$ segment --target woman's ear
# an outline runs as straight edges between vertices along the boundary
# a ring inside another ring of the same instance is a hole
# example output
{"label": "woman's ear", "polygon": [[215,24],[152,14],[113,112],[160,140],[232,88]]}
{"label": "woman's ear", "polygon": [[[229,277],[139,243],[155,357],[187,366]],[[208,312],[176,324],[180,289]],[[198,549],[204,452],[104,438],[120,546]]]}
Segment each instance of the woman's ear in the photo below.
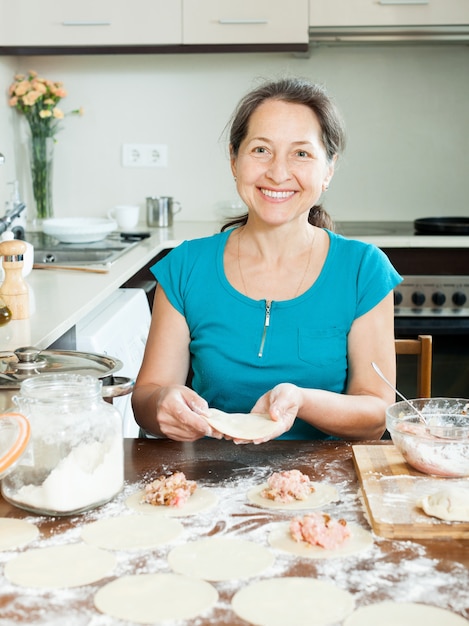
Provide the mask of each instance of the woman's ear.
{"label": "woman's ear", "polygon": [[234,153],[232,146],[230,144],[230,150],[229,148],[230,156],[230,161],[231,169],[234,179],[236,180],[237,175],[236,164],[236,156]]}
{"label": "woman's ear", "polygon": [[325,177],[323,181],[322,188],[325,192],[328,188],[335,171],[335,164],[337,160],[337,154],[335,154],[332,159],[327,168]]}

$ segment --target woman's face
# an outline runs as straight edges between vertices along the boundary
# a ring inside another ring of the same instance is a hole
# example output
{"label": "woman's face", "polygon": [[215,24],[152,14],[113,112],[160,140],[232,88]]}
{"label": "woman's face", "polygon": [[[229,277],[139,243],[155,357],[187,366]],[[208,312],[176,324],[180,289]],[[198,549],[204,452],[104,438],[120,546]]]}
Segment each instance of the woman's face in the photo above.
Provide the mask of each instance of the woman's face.
{"label": "woman's face", "polygon": [[250,211],[263,221],[273,225],[277,225],[291,221],[303,214],[316,204],[322,192],[329,183],[334,171],[334,163],[328,162],[325,149],[321,139],[322,132],[318,119],[308,106],[270,99],[264,102],[255,110],[250,119],[247,134],[240,146],[238,155],[230,157],[233,174],[236,178],[238,192]]}

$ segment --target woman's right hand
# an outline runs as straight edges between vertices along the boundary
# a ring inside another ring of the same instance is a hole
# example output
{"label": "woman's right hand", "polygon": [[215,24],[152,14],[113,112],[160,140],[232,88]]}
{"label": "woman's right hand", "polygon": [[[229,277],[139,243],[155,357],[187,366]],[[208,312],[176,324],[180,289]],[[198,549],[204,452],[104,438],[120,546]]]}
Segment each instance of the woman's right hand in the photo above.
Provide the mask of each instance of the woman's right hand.
{"label": "woman's right hand", "polygon": [[172,385],[166,387],[162,387],[157,391],[156,410],[156,419],[158,423],[159,429],[164,436],[177,441],[194,441],[206,436],[221,439],[222,435],[210,427],[208,423],[202,414],[207,412],[208,406],[206,401],[190,388],[182,385]]}

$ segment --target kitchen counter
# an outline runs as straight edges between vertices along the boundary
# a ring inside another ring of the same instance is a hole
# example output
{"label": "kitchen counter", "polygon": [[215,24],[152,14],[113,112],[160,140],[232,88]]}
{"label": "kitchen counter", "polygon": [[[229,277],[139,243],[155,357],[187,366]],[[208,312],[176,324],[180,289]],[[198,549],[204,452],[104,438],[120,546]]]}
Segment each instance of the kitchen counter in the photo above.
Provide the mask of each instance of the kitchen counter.
{"label": "kitchen counter", "polygon": [[150,238],[144,240],[125,253],[112,264],[108,272],[100,273],[85,271],[53,269],[34,269],[26,280],[30,288],[30,303],[32,312],[28,320],[15,320],[0,328],[0,351],[11,351],[23,346],[34,346],[40,349],[48,348],[52,344],[149,262],[162,250],[176,246],[184,240],[202,237],[217,232],[221,226],[215,222],[179,222],[167,229],[150,229],[143,225],[137,229],[151,232]]}
{"label": "kitchen counter", "polygon": [[[274,471],[297,469],[309,475],[312,480],[334,485],[339,492],[339,500],[322,508],[331,515],[370,530],[359,494],[359,484],[353,461],[351,444],[344,442],[273,441],[260,445],[235,445],[231,442],[205,439],[190,443],[156,440],[126,439],[124,443],[125,457],[125,487],[109,504],[83,514],[69,518],[35,516],[9,505],[0,496],[0,516],[27,519],[39,527],[40,537],[21,550],[0,552],[0,622],[41,626],[72,623],[76,626],[95,624],[112,626],[117,620],[99,614],[93,604],[93,596],[99,588],[119,576],[172,571],[166,557],[172,547],[207,537],[230,537],[252,541],[269,549],[268,533],[277,522],[290,520],[296,513],[258,508],[247,501],[247,491],[262,482]],[[180,626],[196,623],[202,626],[226,624],[240,626],[247,623],[236,616],[229,605],[236,590],[255,580],[288,576],[301,576],[326,581],[347,590],[353,595],[357,607],[382,601],[417,602],[445,609],[469,619],[469,542],[463,539],[391,540],[373,534],[373,545],[361,553],[328,559],[309,559],[274,550],[275,562],[269,569],[254,578],[211,583],[220,594],[216,605],[195,620],[177,621]],[[200,486],[212,490],[218,498],[216,505],[208,511],[180,518],[185,530],[179,538],[154,549],[116,552],[118,564],[109,576],[93,584],[69,589],[25,589],[8,582],[3,575],[3,564],[22,551],[81,541],[80,530],[86,523],[130,513],[125,503],[126,498],[160,475],[177,471],[183,471],[188,479],[196,480]],[[373,446],[390,446],[389,442],[373,442]]]}

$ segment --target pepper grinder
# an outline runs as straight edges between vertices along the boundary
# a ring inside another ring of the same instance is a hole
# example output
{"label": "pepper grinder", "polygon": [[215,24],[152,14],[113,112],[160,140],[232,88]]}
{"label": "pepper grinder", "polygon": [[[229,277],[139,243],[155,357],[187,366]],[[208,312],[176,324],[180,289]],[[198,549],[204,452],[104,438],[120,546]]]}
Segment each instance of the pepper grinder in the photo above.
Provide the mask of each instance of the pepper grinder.
{"label": "pepper grinder", "polygon": [[26,244],[20,240],[14,239],[0,242],[0,255],[3,256],[3,266],[5,277],[3,282],[0,286],[0,296],[4,301],[11,312],[11,320],[27,319],[29,316],[29,291],[28,286],[24,279],[22,274]]}

